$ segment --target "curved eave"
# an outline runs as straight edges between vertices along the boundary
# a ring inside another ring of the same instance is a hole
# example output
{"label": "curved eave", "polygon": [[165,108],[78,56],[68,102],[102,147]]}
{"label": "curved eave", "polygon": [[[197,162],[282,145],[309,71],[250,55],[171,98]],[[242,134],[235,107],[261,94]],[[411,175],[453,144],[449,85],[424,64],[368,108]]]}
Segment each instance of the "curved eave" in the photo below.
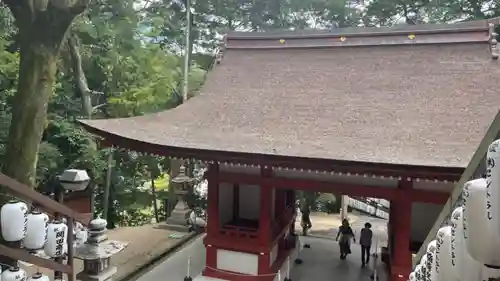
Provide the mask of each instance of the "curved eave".
{"label": "curved eave", "polygon": [[86,119],[77,121],[89,132],[104,139],[103,144],[107,146],[114,146],[140,152],[174,158],[185,159],[193,159],[202,161],[233,164],[252,165],[262,165],[292,169],[342,173],[351,174],[380,176],[383,177],[395,177],[447,181],[453,182],[459,179],[464,170],[464,167],[442,167],[377,163],[315,158],[296,157],[281,155],[262,154],[230,151],[212,150],[180,147],[146,142],[111,133],[86,123]]}

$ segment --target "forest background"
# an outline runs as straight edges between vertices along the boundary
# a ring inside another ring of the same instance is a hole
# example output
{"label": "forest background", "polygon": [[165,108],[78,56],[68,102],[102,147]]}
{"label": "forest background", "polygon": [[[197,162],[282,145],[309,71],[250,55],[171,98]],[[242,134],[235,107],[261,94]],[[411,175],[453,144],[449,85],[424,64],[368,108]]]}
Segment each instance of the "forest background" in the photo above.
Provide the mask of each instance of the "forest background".
{"label": "forest background", "polygon": [[[57,175],[69,168],[85,169],[89,172],[95,192],[96,213],[102,213],[105,185],[110,185],[107,217],[110,227],[141,225],[163,217],[161,202],[168,198],[170,163],[169,159],[123,150],[101,149],[90,135],[83,131],[74,120],[81,118],[110,118],[135,116],[173,108],[182,102],[183,56],[189,55],[189,96],[196,96],[214,62],[213,52],[225,32],[229,30],[263,31],[281,29],[329,29],[358,26],[390,26],[400,24],[443,23],[490,18],[500,16],[500,0],[374,0],[365,2],[342,0],[192,0],[191,40],[186,44],[185,35],[186,27],[186,0],[0,0],[0,163],[2,172],[43,192],[56,185]],[[310,200],[318,199],[318,194],[307,194]],[[335,196],[322,197],[327,201],[335,201]]]}

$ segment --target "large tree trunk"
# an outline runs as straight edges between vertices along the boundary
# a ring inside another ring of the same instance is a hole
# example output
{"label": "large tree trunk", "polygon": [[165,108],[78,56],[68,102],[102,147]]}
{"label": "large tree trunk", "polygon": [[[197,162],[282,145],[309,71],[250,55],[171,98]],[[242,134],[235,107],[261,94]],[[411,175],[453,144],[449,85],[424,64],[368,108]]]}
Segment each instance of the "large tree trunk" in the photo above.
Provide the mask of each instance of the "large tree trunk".
{"label": "large tree trunk", "polygon": [[66,33],[74,18],[85,10],[91,0],[49,0],[41,1],[19,0],[3,0],[4,4],[8,6],[14,16],[16,25],[19,29],[20,47],[20,67],[17,91],[12,106],[12,120],[10,126],[5,158],[2,169],[3,173],[27,185],[33,186],[35,182],[35,175],[39,146],[45,126],[48,102],[52,94],[59,52]]}
{"label": "large tree trunk", "polygon": [[[12,115],[5,157],[2,168],[3,173],[29,186],[35,185],[37,158],[40,143],[45,126],[48,103],[53,91],[59,51],[66,33],[74,18],[85,10],[91,0],[48,0],[42,1],[20,0],[3,0],[3,4],[7,5],[12,13],[19,31],[20,45],[20,66],[17,90],[12,105]],[[0,262],[3,267],[7,264],[14,265],[18,262],[6,256],[0,256]],[[0,201],[1,206],[5,198],[5,196]]]}
{"label": "large tree trunk", "polygon": [[[17,92],[12,103],[12,116],[5,156],[2,168],[3,173],[29,186],[35,186],[36,168],[39,146],[45,126],[48,102],[53,92],[53,87],[57,65],[57,60],[60,43],[47,40],[40,40],[41,32],[38,28],[20,28],[20,65]],[[17,265],[17,260],[4,256],[0,256],[0,262],[5,269],[6,265]],[[7,197],[3,195],[0,199],[0,206],[4,203]],[[10,247],[19,247],[19,244],[14,244]],[[32,36],[37,32],[39,36]],[[61,39],[65,36],[63,32]]]}
{"label": "large tree trunk", "polygon": [[20,64],[20,68],[17,92],[14,98],[12,108],[12,121],[10,127],[5,159],[3,166],[3,173],[17,180],[30,186],[34,185],[38,150],[44,129],[49,99],[53,92],[53,87],[57,66],[58,48],[57,43],[53,45],[49,45],[44,42],[37,42],[30,36],[21,36],[25,38],[21,40]]}

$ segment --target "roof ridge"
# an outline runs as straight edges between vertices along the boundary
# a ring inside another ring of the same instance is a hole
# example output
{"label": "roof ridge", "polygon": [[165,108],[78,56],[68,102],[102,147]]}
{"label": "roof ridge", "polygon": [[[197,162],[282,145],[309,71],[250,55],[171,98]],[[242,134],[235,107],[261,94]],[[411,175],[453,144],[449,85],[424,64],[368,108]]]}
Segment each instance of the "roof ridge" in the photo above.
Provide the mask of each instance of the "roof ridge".
{"label": "roof ridge", "polygon": [[491,23],[495,25],[499,23],[499,17],[493,19],[470,21],[448,24],[429,24],[407,25],[400,25],[388,27],[350,27],[330,29],[290,30],[279,30],[260,32],[232,31],[227,32],[227,40],[246,40],[293,39],[306,39],[325,38],[343,36],[384,36],[400,34],[405,34],[410,32],[416,34],[436,34],[462,32],[481,31],[486,31]]}
{"label": "roof ridge", "polygon": [[243,32],[227,34],[224,40],[225,45],[224,50],[229,49],[260,49],[321,48],[344,47],[414,45],[433,44],[451,44],[474,43],[483,43],[488,44],[492,52],[492,57],[496,60],[497,48],[497,35],[494,31],[495,27],[499,24],[499,18],[495,18],[489,20],[473,21],[461,23],[444,25],[427,25],[413,26],[395,29],[381,28],[346,28],[336,32],[321,31],[313,33],[308,33],[303,31],[297,32],[290,32],[286,34],[259,32]]}

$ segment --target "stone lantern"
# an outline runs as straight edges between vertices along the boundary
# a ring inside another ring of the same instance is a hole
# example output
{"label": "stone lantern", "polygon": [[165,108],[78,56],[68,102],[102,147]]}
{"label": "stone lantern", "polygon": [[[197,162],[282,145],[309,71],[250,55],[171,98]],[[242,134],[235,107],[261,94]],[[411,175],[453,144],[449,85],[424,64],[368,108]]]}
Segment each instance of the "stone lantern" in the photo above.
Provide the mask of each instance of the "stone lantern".
{"label": "stone lantern", "polygon": [[189,186],[194,180],[194,179],[186,175],[186,169],[183,164],[180,168],[179,174],[171,180],[174,184],[175,183],[180,185],[175,189],[175,193],[178,198],[177,204],[172,212],[166,222],[168,227],[169,228],[176,231],[187,232],[189,231],[188,218],[190,210],[186,202],[184,197],[188,192]]}
{"label": "stone lantern", "polygon": [[83,271],[77,274],[77,279],[84,281],[111,281],[113,276],[117,271],[116,267],[112,266],[110,261],[112,256],[120,252],[127,247],[128,242],[124,242],[109,240],[105,234],[106,231],[107,221],[100,218],[90,221],[88,233],[89,235],[87,241],[75,249],[74,257],[83,261],[84,267]]}

